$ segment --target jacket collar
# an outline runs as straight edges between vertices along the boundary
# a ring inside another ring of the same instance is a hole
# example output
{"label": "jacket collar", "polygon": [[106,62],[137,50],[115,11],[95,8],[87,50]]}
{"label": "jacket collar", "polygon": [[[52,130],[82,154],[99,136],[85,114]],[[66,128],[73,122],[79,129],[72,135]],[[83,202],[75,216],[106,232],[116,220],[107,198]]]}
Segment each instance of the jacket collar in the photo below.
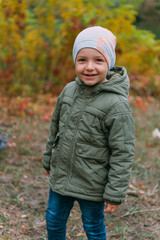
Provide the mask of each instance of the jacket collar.
{"label": "jacket collar", "polygon": [[108,72],[107,77],[107,82],[101,84],[97,84],[93,86],[88,86],[83,83],[77,76],[76,79],[75,79],[78,86],[78,90],[80,94],[80,95],[87,96],[93,96],[99,93],[100,92],[110,92],[122,95],[127,98],[128,98],[129,93],[129,89],[130,85],[129,80],[126,69],[123,67],[118,67],[118,66],[113,68]]}

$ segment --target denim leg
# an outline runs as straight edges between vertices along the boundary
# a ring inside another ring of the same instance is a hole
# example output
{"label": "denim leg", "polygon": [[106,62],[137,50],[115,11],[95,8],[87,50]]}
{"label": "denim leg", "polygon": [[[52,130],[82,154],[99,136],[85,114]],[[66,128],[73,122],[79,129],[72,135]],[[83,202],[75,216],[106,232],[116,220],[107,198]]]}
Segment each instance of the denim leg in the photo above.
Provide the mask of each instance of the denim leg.
{"label": "denim leg", "polygon": [[82,213],[82,216],[83,226],[86,232],[86,234],[88,238],[88,240],[106,240],[107,238],[106,230],[104,222],[104,202],[97,202],[84,200],[78,199],[77,201],[79,202]]}
{"label": "denim leg", "polygon": [[48,204],[46,215],[46,221],[48,237],[48,240],[65,240],[66,238],[66,223],[68,219],[69,215],[74,203],[74,198],[70,197],[63,196],[59,194],[54,192],[50,189]]}

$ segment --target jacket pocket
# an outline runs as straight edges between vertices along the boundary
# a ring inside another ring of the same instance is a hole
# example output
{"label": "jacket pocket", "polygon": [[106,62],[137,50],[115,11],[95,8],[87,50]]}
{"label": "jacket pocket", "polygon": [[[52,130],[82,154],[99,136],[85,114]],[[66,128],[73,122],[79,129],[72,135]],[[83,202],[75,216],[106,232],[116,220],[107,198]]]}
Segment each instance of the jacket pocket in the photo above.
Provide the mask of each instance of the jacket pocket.
{"label": "jacket pocket", "polygon": [[98,147],[81,143],[77,143],[75,155],[75,160],[74,164],[73,169],[72,183],[78,186],[80,186],[91,191],[92,190],[94,190],[102,193],[107,182],[108,170],[107,168],[108,164],[109,152],[108,154],[107,148]]}
{"label": "jacket pocket", "polygon": [[98,160],[96,161],[100,163],[104,162],[107,162],[108,156],[108,152],[107,147],[103,147],[95,146],[83,143],[77,143],[76,146],[76,155],[80,156],[78,157],[83,157],[89,160],[92,159]]}

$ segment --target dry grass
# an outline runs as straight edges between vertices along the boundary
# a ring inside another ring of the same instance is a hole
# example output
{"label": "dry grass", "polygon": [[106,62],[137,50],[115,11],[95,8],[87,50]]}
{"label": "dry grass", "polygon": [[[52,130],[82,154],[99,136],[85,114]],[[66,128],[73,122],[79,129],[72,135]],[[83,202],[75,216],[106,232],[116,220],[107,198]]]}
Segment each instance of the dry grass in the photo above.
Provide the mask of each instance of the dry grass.
{"label": "dry grass", "polygon": [[[0,132],[9,136],[11,146],[0,152],[0,183],[1,187],[0,196],[0,240],[27,240],[46,239],[45,221],[44,217],[47,203],[48,193],[48,189],[47,178],[41,165],[41,158],[45,145],[48,133],[49,125],[49,121],[45,121],[42,117],[37,114],[33,117],[28,117],[8,116],[6,108],[0,108],[2,113],[0,121]],[[133,166],[133,170],[131,182],[126,200],[114,214],[106,214],[106,226],[108,234],[108,240],[141,240],[145,239],[160,240],[160,211],[157,210],[160,208],[160,192],[159,188],[160,178],[160,163],[159,159],[160,153],[160,139],[153,139],[152,132],[156,127],[160,129],[160,102],[156,101],[150,103],[148,110],[144,112],[139,108],[132,107],[136,126],[136,154]],[[78,204],[76,202],[68,222],[67,240],[86,239],[81,220],[81,215]],[[50,105],[47,112],[53,111]]]}

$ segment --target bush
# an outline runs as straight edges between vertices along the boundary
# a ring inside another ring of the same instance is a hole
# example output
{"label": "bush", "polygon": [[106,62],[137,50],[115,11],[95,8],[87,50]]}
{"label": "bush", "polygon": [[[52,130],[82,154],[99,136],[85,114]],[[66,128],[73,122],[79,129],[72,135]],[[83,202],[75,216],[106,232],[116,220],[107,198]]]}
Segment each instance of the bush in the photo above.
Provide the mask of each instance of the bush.
{"label": "bush", "polygon": [[105,1],[101,0],[97,1],[79,0],[59,1],[61,0],[49,0],[44,3],[37,0],[17,0],[0,1],[0,84],[3,85],[2,94],[17,95],[34,95],[39,92],[41,93],[50,92],[59,92],[64,85],[70,81],[74,80],[75,74],[72,56],[72,48],[75,37],[80,31],[86,27],[94,25],[100,25],[109,29],[117,36],[118,41],[116,50],[117,54],[117,58],[116,65],[124,65],[127,69],[131,78],[132,89],[138,91],[143,90],[144,94],[160,95],[160,89],[159,78],[160,74],[159,63],[160,41],[155,40],[155,36],[151,33],[143,30],[138,30],[134,25],[136,14],[135,8],[126,1],[122,0],[117,2],[109,0]]}

